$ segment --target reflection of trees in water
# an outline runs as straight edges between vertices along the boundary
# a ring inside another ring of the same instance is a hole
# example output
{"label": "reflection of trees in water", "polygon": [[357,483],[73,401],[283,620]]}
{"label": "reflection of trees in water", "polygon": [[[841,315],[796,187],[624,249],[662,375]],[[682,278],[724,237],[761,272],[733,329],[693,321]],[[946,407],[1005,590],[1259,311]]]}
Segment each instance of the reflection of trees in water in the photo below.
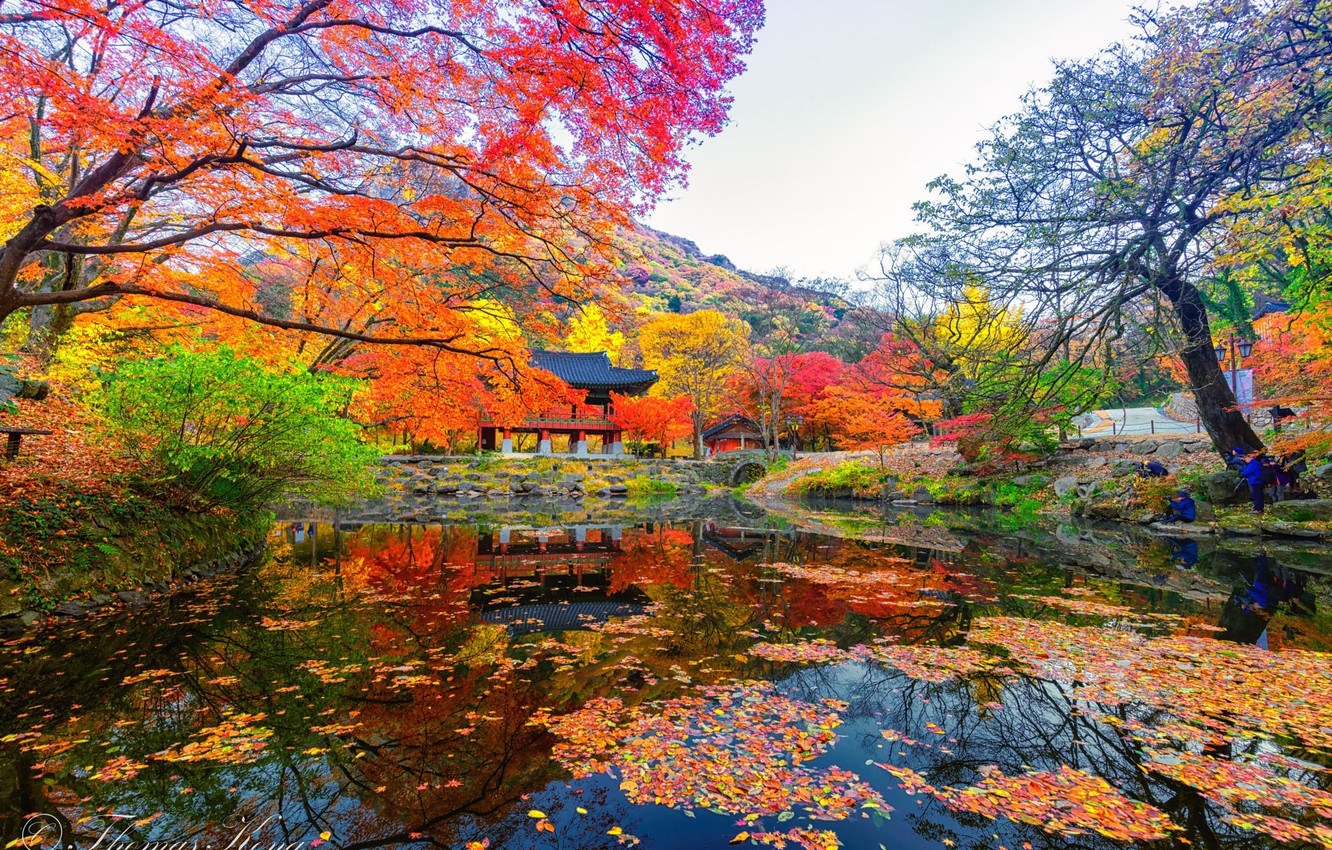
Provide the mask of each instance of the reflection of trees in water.
{"label": "reflection of trees in water", "polygon": [[[647,625],[666,634],[607,631],[518,637],[476,620],[470,594],[496,577],[478,565],[479,532],[460,526],[369,526],[344,533],[336,555],[323,535],[303,549],[289,548],[229,593],[215,588],[192,606],[183,597],[134,620],[126,631],[91,623],[25,657],[21,647],[1,656],[0,730],[22,732],[44,713],[45,752],[6,744],[0,757],[17,779],[2,786],[6,841],[28,811],[60,811],[70,822],[98,808],[164,817],[133,832],[131,838],[195,837],[225,846],[242,816],[251,825],[281,813],[264,828],[263,842],[308,840],[328,829],[342,846],[365,848],[422,840],[450,847],[483,833],[526,848],[532,827],[519,800],[558,777],[548,758],[550,737],[526,722],[540,705],[564,711],[610,691],[632,704],[679,694],[683,669],[694,683],[752,676],[780,668],[737,658],[766,623],[777,627],[767,638],[818,634],[848,646],[895,634],[905,642],[956,643],[970,628],[974,599],[997,596],[1017,563],[1024,582],[1057,588],[1072,582],[1071,572],[973,542],[965,552],[905,548],[784,531],[730,530],[698,523],[629,529],[607,568],[608,585],[643,589],[657,606]],[[934,783],[973,784],[978,766],[994,763],[1010,774],[1071,764],[1173,814],[1197,845],[1227,849],[1246,843],[1194,791],[1143,774],[1140,752],[1090,715],[1110,709],[1080,705],[1060,685],[980,674],[946,686],[920,683],[881,668],[855,664],[805,670],[784,683],[799,697],[848,699],[844,728],[871,758],[928,770]],[[235,710],[259,715],[274,734],[255,763],[152,763],[150,755],[193,739]],[[872,593],[782,575],[776,564],[878,573],[887,580]],[[629,827],[635,815],[612,784],[589,784],[595,816]],[[1021,825],[1003,824],[1006,846],[1103,846],[1100,838],[1059,839]],[[946,823],[981,821],[945,814],[933,799],[907,816],[920,834],[945,838]],[[94,782],[85,771],[119,756],[150,765],[131,781]],[[935,746],[907,748],[878,736],[879,723]],[[121,679],[158,668],[168,673],[128,687]],[[77,828],[79,842],[92,843],[92,824]]]}
{"label": "reflection of trees in water", "polygon": [[[1266,843],[1267,838],[1222,821],[1222,810],[1190,786],[1145,771],[1144,744],[1123,736],[1101,717],[1153,727],[1174,721],[1170,712],[1160,709],[1087,703],[1074,697],[1070,686],[1025,676],[974,676],[938,684],[915,681],[893,670],[870,664],[856,663],[799,670],[781,684],[783,692],[810,701],[831,697],[847,701],[844,731],[869,760],[913,768],[938,786],[970,786],[981,780],[980,768],[993,765],[1008,775],[1057,770],[1063,764],[1103,779],[1132,798],[1164,810],[1184,830],[1171,840],[1182,847],[1181,837],[1197,848],[1246,848]],[[1048,834],[1034,826],[951,811],[929,795],[906,816],[920,835],[938,840],[945,837],[965,845],[965,836],[949,832],[949,822],[999,835],[998,843],[1008,847],[1030,845],[1050,848],[1123,846],[1118,842],[1092,834],[1073,837]],[[1253,740],[1203,749],[1204,755],[1232,761],[1264,751],[1262,743]],[[1291,780],[1324,789],[1332,788],[1330,774],[1311,766],[1310,770],[1293,774]],[[884,739],[879,729],[890,729],[920,743],[910,744]],[[996,846],[989,838],[975,842],[979,848]]]}
{"label": "reflection of trees in water", "polygon": [[[362,586],[373,594],[378,566],[393,565],[392,578],[420,578],[419,570],[438,566],[440,548],[413,536],[389,540],[388,553],[364,565],[344,558],[344,574],[304,583],[299,607],[282,609],[282,615],[302,627],[273,631],[256,623],[255,611],[275,613],[274,599],[293,600],[278,584],[288,565],[279,563],[243,581],[236,593],[243,605],[204,612],[173,610],[139,622],[138,640],[122,643],[150,647],[137,664],[118,664],[104,642],[77,656],[78,639],[49,646],[58,661],[82,660],[89,678],[104,684],[81,693],[81,705],[47,721],[41,751],[4,748],[15,775],[5,807],[14,813],[4,827],[7,839],[16,835],[23,815],[36,811],[61,812],[67,822],[66,836],[78,843],[93,843],[102,827],[102,817],[75,827],[81,816],[114,810],[140,817],[162,812],[160,820],[140,826],[125,823],[126,840],[197,839],[225,846],[239,830],[259,829],[262,842],[310,840],[323,830],[335,831],[344,847],[409,842],[411,832],[431,833],[467,814],[485,816],[504,809],[551,775],[544,733],[526,725],[540,694],[536,685],[486,666],[454,664],[451,656],[469,637],[452,617],[450,592],[420,593],[410,604],[398,597],[368,604],[347,594],[339,579],[362,570],[369,578]],[[264,716],[258,722],[273,732],[261,757],[253,763],[154,763],[151,755],[190,740],[237,709]],[[107,763],[107,746],[142,768],[130,781],[93,781],[81,766]],[[299,670],[311,659],[364,668],[338,682],[317,683]],[[27,696],[32,711],[69,704],[68,691],[48,685]],[[412,660],[429,681],[395,688],[392,670],[403,659]],[[158,664],[162,674],[129,687],[120,680]],[[360,725],[344,733],[315,730],[333,724]],[[18,669],[40,675],[44,663]]]}

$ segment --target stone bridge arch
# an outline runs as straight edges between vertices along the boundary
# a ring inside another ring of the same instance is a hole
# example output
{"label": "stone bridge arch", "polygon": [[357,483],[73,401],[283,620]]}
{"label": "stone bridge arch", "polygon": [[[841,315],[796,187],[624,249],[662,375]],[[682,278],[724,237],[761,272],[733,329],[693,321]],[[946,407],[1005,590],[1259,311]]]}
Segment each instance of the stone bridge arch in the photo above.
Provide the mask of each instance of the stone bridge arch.
{"label": "stone bridge arch", "polygon": [[747,458],[734,462],[728,475],[729,485],[738,486],[756,481],[764,476],[767,471],[767,465],[762,459],[754,458]]}

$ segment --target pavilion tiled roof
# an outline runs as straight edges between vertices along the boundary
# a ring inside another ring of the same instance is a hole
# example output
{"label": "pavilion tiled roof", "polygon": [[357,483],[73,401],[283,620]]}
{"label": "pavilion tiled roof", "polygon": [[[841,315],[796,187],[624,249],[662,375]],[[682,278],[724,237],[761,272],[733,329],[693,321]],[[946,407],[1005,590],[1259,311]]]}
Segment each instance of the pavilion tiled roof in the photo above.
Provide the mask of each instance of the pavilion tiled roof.
{"label": "pavilion tiled roof", "polygon": [[703,431],[701,436],[705,440],[727,433],[733,429],[747,433],[760,433],[758,424],[748,417],[740,413],[734,413]]}
{"label": "pavilion tiled roof", "polygon": [[1288,301],[1277,299],[1268,299],[1255,313],[1253,318],[1258,319],[1273,314],[1290,312],[1290,305]]}
{"label": "pavilion tiled roof", "polygon": [[588,389],[644,389],[659,380],[655,370],[622,368],[612,365],[607,352],[568,352],[541,350],[532,350],[533,365],[552,373],[571,386]]}

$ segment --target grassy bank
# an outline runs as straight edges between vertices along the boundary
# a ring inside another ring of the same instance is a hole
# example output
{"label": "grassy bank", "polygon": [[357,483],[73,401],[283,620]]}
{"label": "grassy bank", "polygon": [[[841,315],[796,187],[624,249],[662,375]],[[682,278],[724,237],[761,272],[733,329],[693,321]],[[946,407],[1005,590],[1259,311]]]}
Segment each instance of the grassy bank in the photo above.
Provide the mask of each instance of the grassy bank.
{"label": "grassy bank", "polygon": [[266,512],[243,515],[231,511],[189,512],[168,505],[127,486],[112,486],[92,493],[82,492],[71,484],[50,483],[38,492],[0,504],[0,616],[28,610],[43,612],[68,599],[142,588],[173,580],[181,569],[225,555],[261,537],[270,519]]}
{"label": "grassy bank", "polygon": [[1048,477],[1009,475],[980,478],[957,476],[934,477],[924,474],[900,474],[857,460],[851,460],[807,474],[794,480],[788,488],[789,494],[814,497],[872,500],[912,499],[926,501],[923,497],[928,492],[928,500],[938,504],[989,506],[1018,511],[1033,513],[1041,508],[1049,496]]}

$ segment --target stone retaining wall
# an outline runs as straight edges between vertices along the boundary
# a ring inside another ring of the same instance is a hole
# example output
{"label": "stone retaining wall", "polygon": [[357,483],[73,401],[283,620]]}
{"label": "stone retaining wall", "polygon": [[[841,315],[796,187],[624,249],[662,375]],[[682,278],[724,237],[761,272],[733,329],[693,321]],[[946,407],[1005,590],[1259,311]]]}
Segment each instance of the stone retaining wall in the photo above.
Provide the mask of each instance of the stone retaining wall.
{"label": "stone retaining wall", "polygon": [[1182,393],[1172,393],[1165,407],[1165,411],[1172,417],[1182,422],[1192,422],[1197,420],[1199,415],[1195,400],[1191,395]]}
{"label": "stone retaining wall", "polygon": [[672,485],[679,494],[701,493],[705,484],[727,484],[728,465],[720,463],[686,460],[629,460],[591,456],[550,458],[502,459],[418,455],[383,457],[377,479],[391,492],[434,496],[465,501],[481,500],[540,499],[577,500],[589,496],[619,498],[629,496],[629,480],[638,479]]}
{"label": "stone retaining wall", "polygon": [[1204,433],[1195,435],[1160,435],[1148,437],[1120,436],[1087,437],[1062,444],[1057,454],[1058,459],[1075,460],[1080,456],[1106,452],[1122,452],[1159,458],[1173,458],[1185,454],[1214,451],[1210,436]]}

